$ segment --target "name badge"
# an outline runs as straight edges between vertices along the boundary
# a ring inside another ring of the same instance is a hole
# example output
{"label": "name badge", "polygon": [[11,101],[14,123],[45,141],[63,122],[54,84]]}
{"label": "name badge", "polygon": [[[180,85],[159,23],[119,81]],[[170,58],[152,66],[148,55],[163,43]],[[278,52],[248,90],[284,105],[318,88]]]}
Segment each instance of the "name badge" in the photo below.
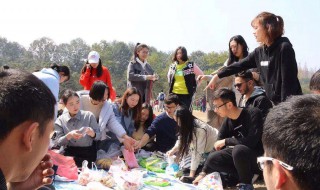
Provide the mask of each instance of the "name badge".
{"label": "name badge", "polygon": [[269,65],[269,61],[261,61],[261,66],[268,66]]}

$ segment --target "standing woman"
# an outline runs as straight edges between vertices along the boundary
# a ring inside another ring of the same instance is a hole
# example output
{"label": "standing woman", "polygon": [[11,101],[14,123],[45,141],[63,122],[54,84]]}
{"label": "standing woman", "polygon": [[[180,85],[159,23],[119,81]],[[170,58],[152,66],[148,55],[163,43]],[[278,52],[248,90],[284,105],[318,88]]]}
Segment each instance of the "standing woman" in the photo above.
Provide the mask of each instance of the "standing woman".
{"label": "standing woman", "polygon": [[[46,85],[50,90],[54,96],[57,102],[57,104],[59,100],[58,98],[59,94],[59,90],[60,84],[61,83],[68,81],[70,78],[70,71],[68,67],[66,66],[60,66],[55,64],[49,68],[44,68],[41,70],[33,73],[36,77],[45,83]],[[58,103],[57,105],[56,103],[55,110],[55,119],[56,119],[58,112]]]}
{"label": "standing woman", "polygon": [[200,169],[199,166],[203,164],[206,158],[206,157],[213,148],[218,136],[218,130],[212,127],[204,122],[193,116],[191,112],[186,108],[182,106],[178,108],[175,112],[174,118],[177,123],[179,127],[179,138],[176,143],[174,147],[166,153],[170,156],[177,153],[179,159],[183,160],[184,166],[182,167],[184,172],[188,171],[188,176],[194,178],[196,174],[200,172],[202,167]]}
{"label": "standing woman", "polygon": [[169,69],[168,73],[169,89],[169,93],[173,93],[177,95],[181,104],[185,104],[184,105],[191,110],[191,104],[193,96],[196,90],[197,85],[196,78],[199,75],[203,75],[203,73],[201,69],[196,65],[196,63],[189,61],[188,58],[187,51],[185,47],[179,46],[175,51],[173,58],[174,63],[172,63]]}
{"label": "standing woman", "polygon": [[137,88],[140,93],[142,98],[142,102],[144,103],[150,104],[150,101],[152,97],[152,90],[153,82],[158,78],[154,75],[154,71],[151,67],[147,60],[149,52],[149,48],[146,44],[142,44],[138,43],[137,44],[134,50],[134,54],[128,66],[127,73],[127,87],[133,87]]}
{"label": "standing woman", "polygon": [[138,90],[134,87],[131,87],[126,90],[121,98],[115,101],[112,105],[115,116],[119,123],[121,123],[127,134],[131,137],[135,129],[134,123],[140,119],[141,107],[142,105],[141,100],[141,96]]}
{"label": "standing woman", "polygon": [[95,81],[100,80],[107,84],[110,89],[110,98],[113,102],[114,101],[116,96],[116,93],[112,85],[111,76],[107,67],[103,66],[102,65],[102,61],[101,61],[99,53],[95,51],[91,51],[88,56],[88,58],[86,62],[81,71],[81,74],[79,82],[84,88],[84,90],[90,90],[92,85]]}
{"label": "standing woman", "polygon": [[288,38],[282,36],[284,32],[284,23],[282,17],[268,12],[262,12],[254,18],[251,24],[254,30],[254,35],[257,41],[261,43],[261,46],[257,48],[245,58],[238,62],[232,64],[222,70],[213,76],[207,87],[213,88],[219,79],[252,68],[257,68],[260,73],[261,79],[268,98],[275,104],[277,104],[283,101],[288,97],[292,95],[298,95],[302,94],[300,83],[297,76],[298,73],[297,64],[295,57],[295,53]]}
{"label": "standing woman", "polygon": [[[236,35],[232,37],[231,37],[228,43],[229,55],[223,66],[216,71],[212,73],[210,74],[212,75],[200,75],[198,76],[198,80],[208,80],[212,79],[213,75],[217,73],[219,71],[235,62],[239,61],[244,58],[248,56],[248,51],[249,49],[245,40],[241,35]],[[220,117],[219,115],[214,112],[213,107],[212,95],[215,90],[222,87],[226,87],[233,90],[236,94],[237,103],[240,99],[241,95],[237,90],[235,90],[233,86],[234,76],[232,75],[219,80],[216,85],[214,89],[208,89],[207,94],[208,106],[209,104],[207,111],[207,123],[216,128],[220,128],[224,118]]]}

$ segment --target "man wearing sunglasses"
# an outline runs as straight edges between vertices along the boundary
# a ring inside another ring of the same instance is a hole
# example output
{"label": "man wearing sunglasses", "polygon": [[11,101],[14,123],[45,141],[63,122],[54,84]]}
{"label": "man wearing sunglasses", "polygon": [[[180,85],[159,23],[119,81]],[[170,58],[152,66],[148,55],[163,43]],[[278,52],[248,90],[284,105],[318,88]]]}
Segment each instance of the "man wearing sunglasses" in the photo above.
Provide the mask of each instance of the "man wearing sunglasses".
{"label": "man wearing sunglasses", "polygon": [[239,185],[238,190],[253,190],[252,180],[254,173],[259,169],[256,163],[257,157],[263,155],[263,150],[261,141],[263,121],[262,120],[262,115],[260,110],[256,108],[238,108],[236,105],[236,100],[235,93],[231,90],[224,88],[220,88],[214,92],[213,97],[214,111],[222,117],[226,117],[219,131],[218,139],[214,145],[215,150],[210,153],[203,167],[202,171],[193,183],[195,184],[207,174],[214,172],[222,172],[235,177],[238,178]]}
{"label": "man wearing sunglasses", "polygon": [[257,86],[255,86],[255,81],[254,83],[253,75],[251,71],[247,70],[247,71],[242,72],[235,75],[234,84],[235,89],[237,89],[242,96],[241,97],[239,101],[238,107],[255,107],[261,110],[263,117],[267,117],[266,116],[270,108],[272,108],[272,103],[267,97],[265,92],[261,87]]}
{"label": "man wearing sunglasses", "polygon": [[268,190],[280,189],[287,190],[295,190],[299,189],[308,190],[319,189],[320,185],[320,131],[320,95],[309,95],[295,96],[273,108],[269,113],[266,119],[263,132],[262,140],[265,152],[263,157],[258,157],[258,162],[260,167],[263,171],[265,182]]}

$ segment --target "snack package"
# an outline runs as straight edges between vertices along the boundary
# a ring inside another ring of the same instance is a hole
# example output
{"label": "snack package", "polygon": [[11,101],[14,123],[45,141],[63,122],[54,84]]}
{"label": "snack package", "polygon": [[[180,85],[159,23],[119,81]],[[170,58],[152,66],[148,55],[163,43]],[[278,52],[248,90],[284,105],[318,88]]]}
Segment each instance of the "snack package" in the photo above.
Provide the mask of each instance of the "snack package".
{"label": "snack package", "polygon": [[132,152],[128,150],[123,147],[120,149],[122,149],[123,155],[126,163],[130,169],[133,168],[138,168],[139,166],[137,160],[133,151]]}
{"label": "snack package", "polygon": [[154,177],[150,178],[144,181],[144,182],[146,185],[150,185],[162,187],[170,186],[171,185],[169,181],[165,179],[157,177]]}
{"label": "snack package", "polygon": [[214,172],[212,173],[207,175],[201,180],[200,181],[197,187],[198,190],[205,190],[203,189],[210,190],[223,190],[223,187],[220,175],[218,172]]}
{"label": "snack package", "polygon": [[132,170],[134,171],[129,171],[118,173],[114,175],[114,178],[117,183],[117,185],[118,189],[123,190],[136,190],[140,189],[143,185],[142,178],[143,178],[143,174],[139,171]]}

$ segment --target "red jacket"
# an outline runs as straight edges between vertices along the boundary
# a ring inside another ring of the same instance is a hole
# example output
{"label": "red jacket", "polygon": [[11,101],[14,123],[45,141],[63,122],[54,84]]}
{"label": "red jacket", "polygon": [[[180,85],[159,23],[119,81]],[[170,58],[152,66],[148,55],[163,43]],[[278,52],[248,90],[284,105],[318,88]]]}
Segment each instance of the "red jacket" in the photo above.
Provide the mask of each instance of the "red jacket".
{"label": "red jacket", "polygon": [[110,92],[110,96],[109,98],[113,101],[114,101],[116,97],[116,93],[114,88],[113,88],[111,80],[111,76],[108,69],[104,66],[102,66],[102,75],[99,77],[97,77],[97,69],[93,68],[92,69],[92,73],[90,76],[90,69],[86,69],[86,71],[85,73],[81,73],[80,80],[79,79],[80,84],[84,87],[84,90],[90,90],[92,85],[95,81],[100,80],[107,84],[109,88]]}

